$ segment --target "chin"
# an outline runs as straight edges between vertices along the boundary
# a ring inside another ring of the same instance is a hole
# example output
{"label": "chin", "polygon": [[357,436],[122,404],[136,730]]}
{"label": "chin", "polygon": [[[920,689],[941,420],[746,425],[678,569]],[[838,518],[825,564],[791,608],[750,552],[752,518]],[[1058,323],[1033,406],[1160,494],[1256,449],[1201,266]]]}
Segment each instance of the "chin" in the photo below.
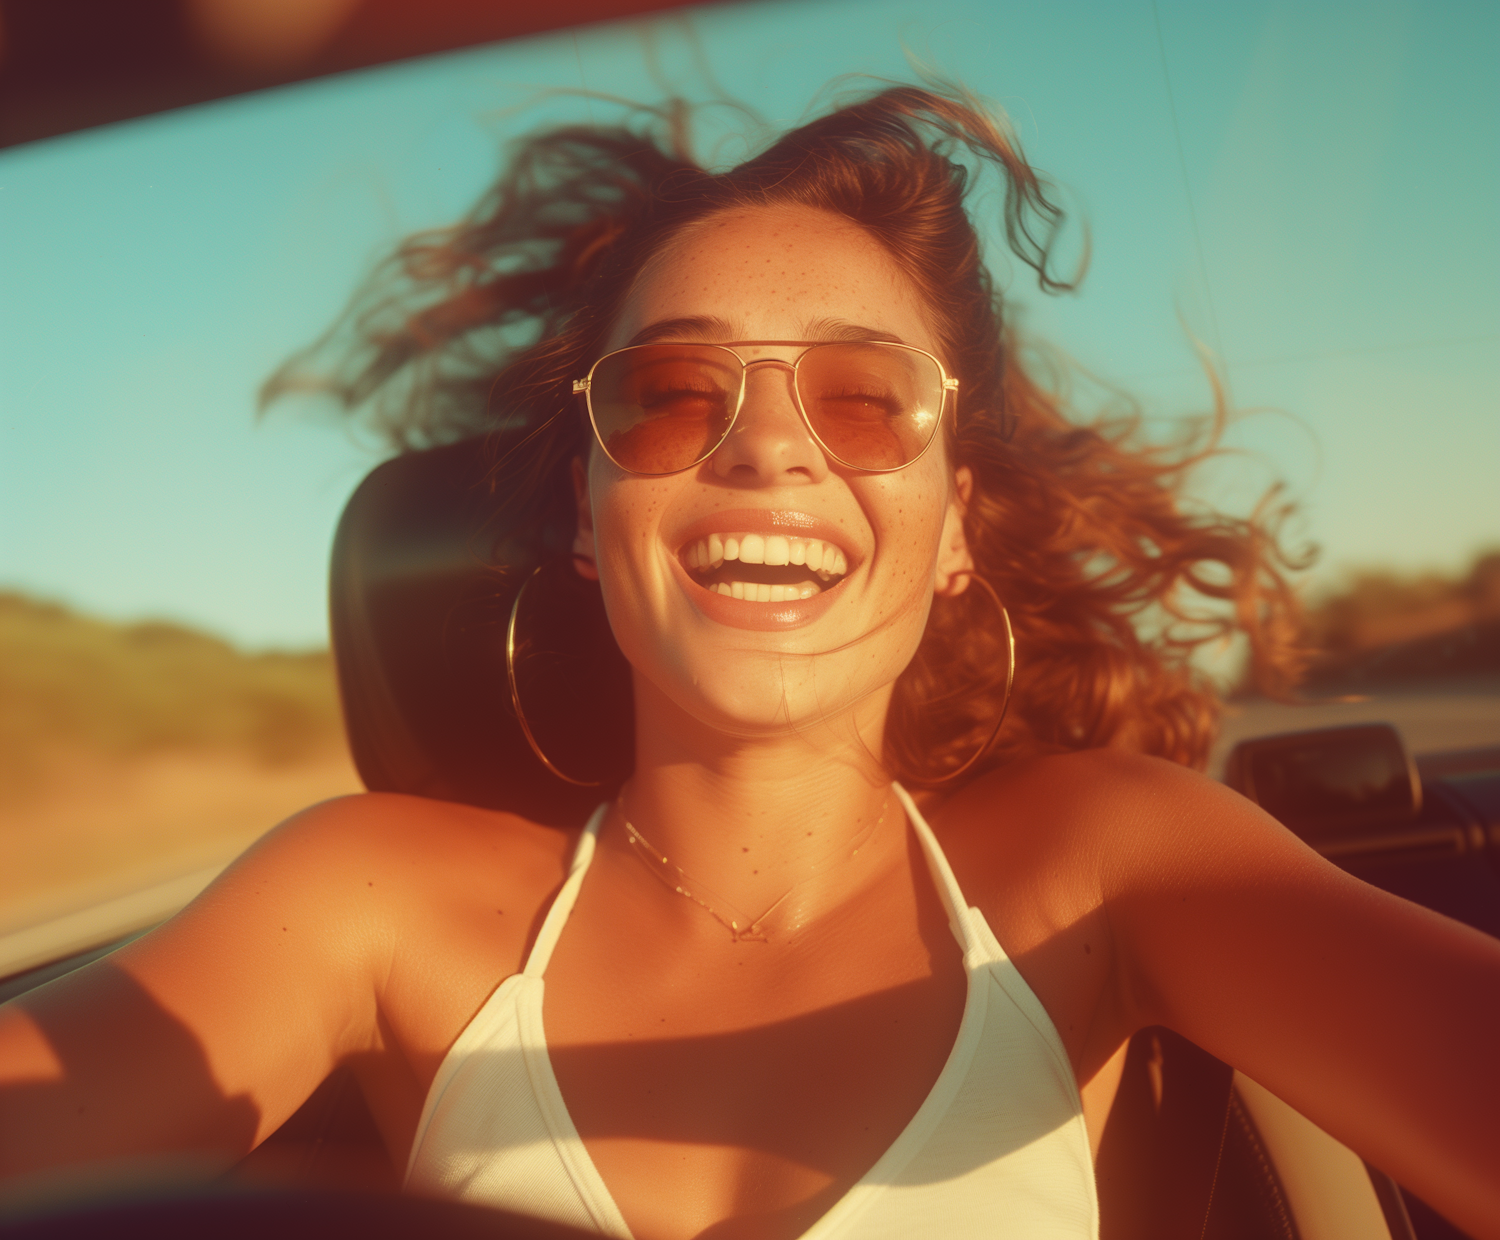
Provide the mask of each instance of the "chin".
{"label": "chin", "polygon": [[778,733],[816,707],[806,666],[818,656],[776,654],[767,652],[743,652],[736,655],[692,660],[666,670],[664,675],[651,679],[679,710],[708,727],[728,735],[755,736]]}
{"label": "chin", "polygon": [[870,660],[852,658],[852,652],[814,654],[755,651],[717,652],[701,658],[681,661],[654,674],[643,673],[637,664],[637,697],[641,696],[643,678],[681,713],[722,736],[744,739],[769,738],[792,734],[805,736],[828,723],[845,719],[863,705],[883,710],[896,675],[870,677]]}

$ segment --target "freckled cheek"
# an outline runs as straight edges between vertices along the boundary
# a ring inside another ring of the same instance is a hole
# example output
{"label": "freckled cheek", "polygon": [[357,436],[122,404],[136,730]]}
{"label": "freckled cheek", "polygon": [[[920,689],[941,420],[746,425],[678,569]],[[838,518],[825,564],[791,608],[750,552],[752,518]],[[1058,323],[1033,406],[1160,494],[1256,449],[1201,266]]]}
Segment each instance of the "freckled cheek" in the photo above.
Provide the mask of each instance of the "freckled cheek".
{"label": "freckled cheek", "polygon": [[929,578],[933,569],[945,511],[946,491],[939,483],[883,497],[880,506],[886,517],[877,530],[877,543],[883,550],[883,556],[904,581]]}
{"label": "freckled cheek", "polygon": [[655,569],[660,553],[660,514],[665,501],[656,485],[625,483],[605,488],[595,505],[596,540],[599,550],[601,572],[613,576],[617,582],[630,582],[638,585]]}

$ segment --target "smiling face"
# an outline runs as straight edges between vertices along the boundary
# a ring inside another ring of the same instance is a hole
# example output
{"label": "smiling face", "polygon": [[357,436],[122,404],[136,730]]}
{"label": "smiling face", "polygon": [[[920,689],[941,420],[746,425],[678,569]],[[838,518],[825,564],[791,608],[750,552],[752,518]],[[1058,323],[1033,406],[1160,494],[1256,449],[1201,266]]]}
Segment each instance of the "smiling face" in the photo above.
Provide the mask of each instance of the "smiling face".
{"label": "smiling face", "polygon": [[[955,478],[941,434],[921,459],[893,473],[861,473],[827,458],[798,412],[789,365],[757,365],[748,369],[743,407],[729,436],[708,459],[691,469],[655,478],[624,472],[595,445],[579,478],[579,552],[596,563],[612,628],[636,675],[701,723],[732,734],[753,736],[842,714],[857,706],[883,712],[892,684],[917,649],[935,589],[962,588],[952,575],[970,566],[960,524],[967,473]],[[688,229],[647,264],[630,292],[606,348],[658,341],[711,343],[880,339],[913,345],[941,357],[925,305],[883,248],[856,224],[818,210],[787,207],[729,211]],[[796,360],[798,347],[735,346],[745,362]]]}

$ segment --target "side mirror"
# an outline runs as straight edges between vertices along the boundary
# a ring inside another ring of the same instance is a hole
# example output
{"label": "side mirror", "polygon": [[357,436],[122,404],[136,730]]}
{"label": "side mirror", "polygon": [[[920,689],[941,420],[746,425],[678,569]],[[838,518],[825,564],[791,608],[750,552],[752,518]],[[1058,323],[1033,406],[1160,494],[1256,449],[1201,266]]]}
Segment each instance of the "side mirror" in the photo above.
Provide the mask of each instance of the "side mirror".
{"label": "side mirror", "polygon": [[1262,807],[1313,846],[1330,845],[1414,822],[1422,810],[1422,789],[1418,772],[1395,728],[1388,724],[1367,724],[1274,735],[1240,742],[1228,755],[1225,782]]}

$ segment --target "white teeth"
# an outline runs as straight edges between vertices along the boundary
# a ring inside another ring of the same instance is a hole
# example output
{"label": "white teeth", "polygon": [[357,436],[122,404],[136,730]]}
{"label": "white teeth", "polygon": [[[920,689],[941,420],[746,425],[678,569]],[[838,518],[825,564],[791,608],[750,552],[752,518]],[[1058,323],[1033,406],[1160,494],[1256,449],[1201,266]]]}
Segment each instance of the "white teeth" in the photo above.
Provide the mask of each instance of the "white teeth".
{"label": "white teeth", "polygon": [[820,591],[810,582],[799,585],[774,585],[736,581],[729,583],[719,583],[709,588],[714,592],[726,596],[753,602],[783,602],[811,598]]}
{"label": "white teeth", "polygon": [[[790,538],[785,536],[749,533],[736,535],[710,535],[691,544],[684,552],[684,559],[690,568],[718,567],[727,560],[775,566],[804,565],[815,571],[847,572],[847,561],[843,553],[834,546],[815,539]],[[843,568],[834,569],[835,564],[844,564]]]}
{"label": "white teeth", "polygon": [[[702,571],[719,568],[727,561],[774,566],[796,565],[806,567],[826,583],[848,574],[847,556],[840,548],[817,539],[807,539],[774,534],[743,533],[739,534],[712,534],[689,545],[681,555],[689,570]],[[819,591],[814,584],[775,586],[763,586],[757,582],[720,583],[713,587],[717,592],[752,601],[786,601],[810,597]]]}

